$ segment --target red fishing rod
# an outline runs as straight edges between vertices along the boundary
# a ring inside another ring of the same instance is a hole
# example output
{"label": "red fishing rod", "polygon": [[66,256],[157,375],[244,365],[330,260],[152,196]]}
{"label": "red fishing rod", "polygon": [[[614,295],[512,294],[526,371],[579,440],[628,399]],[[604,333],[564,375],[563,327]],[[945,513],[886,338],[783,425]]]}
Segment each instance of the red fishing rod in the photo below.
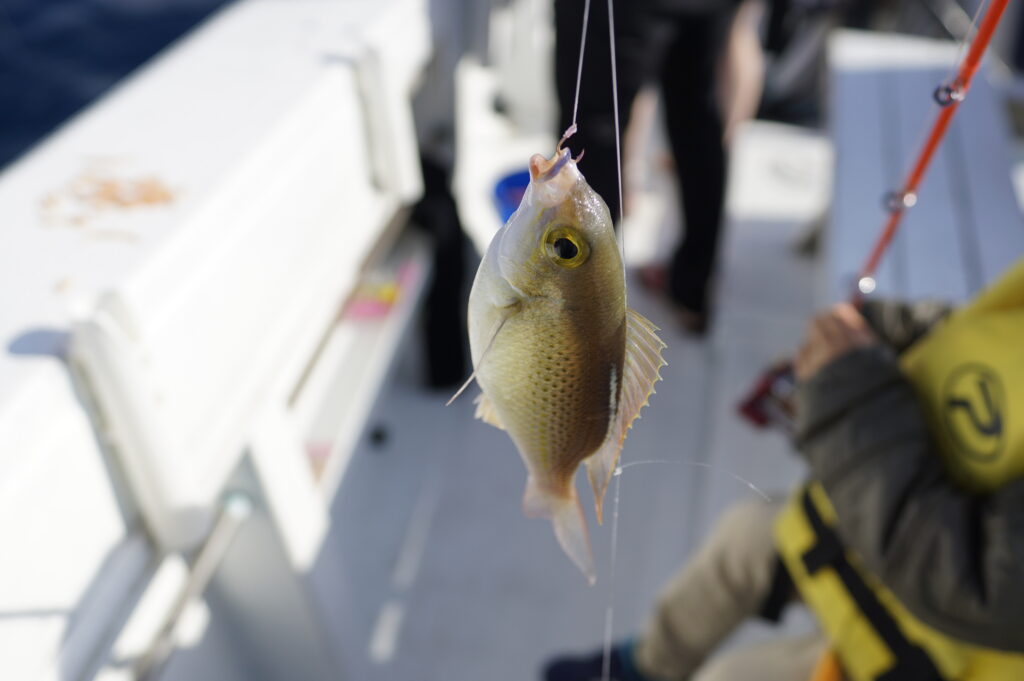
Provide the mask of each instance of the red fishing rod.
{"label": "red fishing rod", "polygon": [[[872,292],[875,287],[874,275],[882,257],[890,245],[902,221],[903,213],[917,203],[917,190],[938,148],[943,140],[954,115],[965,98],[985,52],[1010,0],[992,0],[965,57],[952,81],[939,86],[934,93],[936,102],[942,107],[922,148],[901,189],[889,195],[886,201],[889,214],[884,226],[859,273],[856,286],[851,295],[851,302],[859,306],[863,296]],[[791,432],[793,428],[796,384],[791,362],[776,364],[764,373],[738,407],[740,414],[755,426],[764,427],[776,425]]]}

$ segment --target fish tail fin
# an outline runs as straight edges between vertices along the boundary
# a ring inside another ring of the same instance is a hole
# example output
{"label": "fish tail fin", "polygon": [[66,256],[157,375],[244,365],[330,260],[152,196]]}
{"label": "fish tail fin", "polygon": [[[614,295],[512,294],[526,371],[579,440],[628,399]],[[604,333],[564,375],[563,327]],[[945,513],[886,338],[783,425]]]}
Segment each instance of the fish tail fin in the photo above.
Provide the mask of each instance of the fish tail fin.
{"label": "fish tail fin", "polygon": [[596,572],[588,529],[582,507],[574,486],[570,485],[566,494],[558,494],[539,485],[531,475],[528,481],[523,503],[525,514],[531,517],[545,517],[551,519],[556,536],[562,549],[585,575],[592,586],[596,581]]}
{"label": "fish tail fin", "polygon": [[596,573],[590,540],[589,533],[580,501],[574,489],[571,498],[560,504],[551,518],[557,538],[561,547],[583,573],[592,587],[596,582]]}

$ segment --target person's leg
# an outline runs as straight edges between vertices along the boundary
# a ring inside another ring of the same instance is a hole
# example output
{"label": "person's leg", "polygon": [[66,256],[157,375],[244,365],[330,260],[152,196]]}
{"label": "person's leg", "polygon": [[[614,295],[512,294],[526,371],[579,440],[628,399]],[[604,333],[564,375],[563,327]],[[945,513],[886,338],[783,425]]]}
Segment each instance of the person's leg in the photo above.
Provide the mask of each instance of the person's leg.
{"label": "person's leg", "polygon": [[634,663],[639,671],[650,678],[670,681],[687,679],[698,670],[714,648],[745,619],[761,613],[777,582],[777,572],[780,566],[774,544],[773,525],[781,504],[752,501],[735,506],[723,515],[709,539],[696,555],[669,583],[660,597],[648,627],[633,648]]}
{"label": "person's leg", "polygon": [[738,647],[713,658],[693,677],[692,681],[808,681],[827,646],[827,640],[821,632],[783,639],[754,645]]}
{"label": "person's leg", "polygon": [[464,311],[466,306],[465,280],[467,239],[460,222],[456,205],[450,190],[449,171],[443,164],[424,155],[421,160],[424,184],[424,196],[413,209],[413,222],[432,236],[434,245],[432,278],[424,306],[424,340],[427,359],[427,383],[434,388],[448,388],[459,385],[464,379],[468,369]]}
{"label": "person's leg", "polygon": [[[591,5],[577,115],[578,131],[567,143],[574,153],[586,152],[579,168],[592,188],[606,201],[613,221],[617,222],[619,215],[618,183],[608,17],[606,4],[594,1]],[[628,122],[631,106],[640,87],[662,58],[672,30],[672,26],[647,10],[642,0],[615,4],[616,56],[618,83],[620,128],[624,129]],[[555,69],[557,94],[560,110],[558,134],[562,133],[572,122],[583,17],[584,0],[556,0],[554,7],[555,21]]]}
{"label": "person's leg", "polygon": [[[743,620],[756,614],[775,620],[783,606],[793,599],[792,586],[785,574],[774,547],[773,525],[782,503],[756,501],[739,504],[723,514],[711,536],[695,557],[670,581],[660,597],[648,627],[637,640],[617,643],[613,648],[610,661],[612,678],[618,681],[685,681],[700,670],[706,658]],[[543,678],[547,681],[590,681],[600,677],[603,667],[603,652],[597,651],[586,656],[556,658],[545,667]]]}
{"label": "person's leg", "polygon": [[668,51],[661,77],[669,138],[677,167],[683,206],[685,233],[671,261],[669,275],[669,294],[674,302],[703,317],[707,311],[708,285],[717,251],[725,192],[726,162],[721,115],[716,95],[716,68],[731,16],[729,12],[721,11],[699,15],[688,15],[678,19],[679,29]]}

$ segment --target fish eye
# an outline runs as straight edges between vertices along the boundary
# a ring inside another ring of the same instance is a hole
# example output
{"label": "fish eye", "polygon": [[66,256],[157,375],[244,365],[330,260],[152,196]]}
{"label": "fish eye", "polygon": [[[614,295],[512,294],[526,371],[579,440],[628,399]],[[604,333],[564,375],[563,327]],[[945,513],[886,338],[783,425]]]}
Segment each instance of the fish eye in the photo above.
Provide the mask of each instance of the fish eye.
{"label": "fish eye", "polygon": [[563,237],[555,240],[553,244],[553,247],[558,257],[565,260],[569,260],[575,257],[578,253],[578,247],[568,238]]}
{"label": "fish eye", "polygon": [[563,267],[574,268],[582,264],[587,258],[589,254],[589,248],[585,240],[574,230],[565,226],[557,226],[550,229],[545,236],[545,242],[547,253],[552,260]]}

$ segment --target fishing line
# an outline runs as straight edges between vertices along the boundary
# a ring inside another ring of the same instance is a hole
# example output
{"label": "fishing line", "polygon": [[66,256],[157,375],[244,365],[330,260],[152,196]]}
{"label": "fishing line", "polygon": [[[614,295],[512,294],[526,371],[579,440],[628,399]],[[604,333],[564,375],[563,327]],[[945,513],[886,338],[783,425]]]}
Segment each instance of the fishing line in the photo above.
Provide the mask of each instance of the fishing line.
{"label": "fishing line", "polygon": [[[626,265],[626,238],[623,234],[624,229],[623,222],[625,211],[623,204],[623,169],[622,136],[618,127],[618,77],[615,66],[615,20],[612,0],[608,0],[608,44],[611,61],[611,110],[614,115],[615,133],[615,175],[618,181],[618,248],[622,254],[624,269]],[[611,681],[611,629],[615,611],[615,560],[618,556],[618,502],[622,485],[622,465],[615,470],[615,497],[611,509],[611,556],[608,568],[608,603],[604,612],[604,652],[601,659],[601,681]],[[583,63],[583,46],[580,53],[581,72]],[[584,14],[584,31],[586,34],[586,8]],[[580,98],[579,81],[577,87],[577,98]],[[587,10],[590,6],[590,0],[587,0]],[[571,122],[576,123],[574,114]]]}
{"label": "fishing line", "polygon": [[681,464],[688,464],[693,466],[702,467],[715,471],[724,473],[734,480],[743,484],[759,496],[766,501],[772,501],[771,497],[751,481],[731,472],[724,468],[714,466],[708,463],[702,462],[677,462]]}
{"label": "fishing line", "polygon": [[[962,98],[964,93],[952,94],[958,74],[969,46],[977,34],[978,21],[988,4],[989,0],[981,0],[963,35],[957,39],[957,51],[948,71],[938,85],[926,115],[933,120],[940,114],[944,106],[940,104],[938,96],[944,89],[948,94],[946,96]],[[902,175],[886,180],[894,189],[887,194],[884,204],[887,211],[893,208],[909,208],[916,205],[917,198],[916,193],[909,195],[896,190],[897,182],[911,174],[914,151],[924,147],[931,133],[930,127],[923,127],[917,133],[913,144],[902,145],[898,152],[900,160],[897,165],[901,168]]]}
{"label": "fishing line", "polygon": [[615,476],[620,476],[624,469],[634,466],[644,464],[663,464],[701,467],[710,470],[723,473],[738,482],[744,485],[766,501],[771,501],[772,499],[768,494],[751,481],[731,472],[725,468],[717,466],[704,462],[682,461],[663,460],[657,459],[655,460],[644,460],[626,463],[618,467],[615,472]]}
{"label": "fishing line", "polygon": [[609,26],[611,73],[615,138],[618,190],[620,237],[620,241],[623,245],[623,257],[624,255],[624,239],[621,234],[624,215],[622,180],[622,168],[621,139],[619,120],[619,106],[616,59],[616,47],[613,12],[613,0],[607,0]]}
{"label": "fishing line", "polygon": [[590,9],[590,0],[585,0],[580,48],[573,110],[572,123],[569,129],[572,129],[576,127],[580,92],[582,71]]}
{"label": "fishing line", "polygon": [[617,558],[618,526],[620,502],[621,474],[622,469],[620,466],[614,473],[615,481],[613,511],[613,518],[611,536],[608,598],[606,609],[602,666],[602,681],[610,681],[610,665],[613,628],[614,605],[614,589]]}
{"label": "fishing line", "polygon": [[723,468],[704,462],[678,461],[658,459],[636,461],[622,464],[616,468],[613,475],[615,479],[611,536],[608,599],[605,616],[601,681],[610,681],[610,668],[613,632],[614,602],[614,592],[618,547],[618,527],[620,503],[621,480],[624,470],[634,466],[656,464],[662,464],[699,467],[725,474],[754,492],[765,501],[772,501],[771,497],[752,482]]}
{"label": "fishing line", "polygon": [[[917,131],[913,144],[906,143],[896,150],[900,160],[894,165],[900,168],[901,175],[885,179],[892,189],[885,197],[884,208],[888,210],[913,207],[917,200],[916,193],[909,195],[896,189],[898,183],[912,172],[915,151],[924,147],[931,133],[930,127],[923,127]],[[956,55],[945,75],[940,82],[931,101],[931,105],[925,115],[934,120],[944,107],[938,100],[939,93],[948,88],[947,92],[951,93],[969,45],[976,35],[978,21],[988,4],[988,0],[981,0],[963,35],[957,41]],[[896,101],[895,97],[890,97],[894,105]],[[898,120],[898,116],[894,116],[892,120]]]}
{"label": "fishing line", "polygon": [[977,33],[977,27],[979,19],[988,4],[988,0],[981,0],[966,30],[959,40],[958,50],[956,58],[947,76],[946,81],[951,84],[959,67],[962,62],[969,43],[973,40]]}

